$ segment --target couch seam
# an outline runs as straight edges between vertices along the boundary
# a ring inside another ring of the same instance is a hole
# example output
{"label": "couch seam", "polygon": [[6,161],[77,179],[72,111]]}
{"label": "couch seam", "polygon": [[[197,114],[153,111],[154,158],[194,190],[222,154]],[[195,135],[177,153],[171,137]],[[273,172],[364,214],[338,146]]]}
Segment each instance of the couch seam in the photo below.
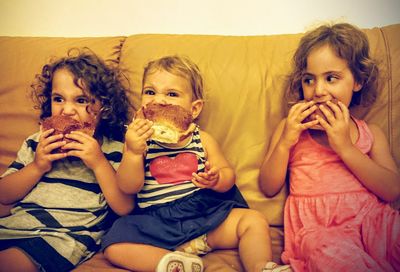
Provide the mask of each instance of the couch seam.
{"label": "couch seam", "polygon": [[127,36],[124,36],[120,41],[120,43],[118,47],[119,51],[118,49],[119,53],[117,58],[118,62],[118,67],[120,67],[121,58],[122,54],[122,49],[126,40],[127,40]]}
{"label": "couch seam", "polygon": [[383,29],[384,28],[379,28],[380,31],[384,42],[386,53],[387,68],[387,72],[388,78],[387,77],[388,91],[388,114],[387,112],[388,120],[388,139],[391,152],[393,153],[393,140],[392,121],[392,110],[393,112],[392,106],[393,102],[392,91],[393,93],[392,86],[392,69],[390,60],[391,60],[390,52],[389,47],[388,40]]}
{"label": "couch seam", "polygon": [[114,66],[119,69],[120,65],[120,64],[122,48],[127,38],[126,36],[121,36],[123,37],[118,37],[118,44],[112,47],[112,51],[110,59],[106,59],[111,63],[115,63],[112,65]]}

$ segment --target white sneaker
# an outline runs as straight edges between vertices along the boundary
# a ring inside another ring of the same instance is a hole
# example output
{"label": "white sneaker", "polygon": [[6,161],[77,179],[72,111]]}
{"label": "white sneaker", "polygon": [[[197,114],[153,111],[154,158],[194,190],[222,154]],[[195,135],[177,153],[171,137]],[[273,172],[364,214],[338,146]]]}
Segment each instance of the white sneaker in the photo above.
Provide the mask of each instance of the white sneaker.
{"label": "white sneaker", "polygon": [[165,255],[160,261],[157,267],[156,272],[203,272],[204,267],[201,258],[195,255],[190,254],[178,251],[174,251]]}

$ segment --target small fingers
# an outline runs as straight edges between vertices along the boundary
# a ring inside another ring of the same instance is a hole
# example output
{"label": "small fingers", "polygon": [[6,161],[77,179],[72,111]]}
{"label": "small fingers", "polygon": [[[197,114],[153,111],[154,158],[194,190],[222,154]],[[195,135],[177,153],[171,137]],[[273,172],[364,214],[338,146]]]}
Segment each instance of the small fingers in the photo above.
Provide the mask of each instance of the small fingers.
{"label": "small fingers", "polygon": [[51,134],[53,131],[53,129],[49,130],[48,130],[42,133],[39,139],[39,143],[40,142],[45,145],[47,145],[53,142],[55,142],[61,140],[64,136],[63,134],[59,134],[51,135]]}
{"label": "small fingers", "polygon": [[71,157],[76,157],[81,158],[80,155],[81,157],[81,152],[76,150],[67,150],[69,151],[65,152],[66,156]]}
{"label": "small fingers", "polygon": [[[318,119],[316,119],[311,121],[303,123],[302,124],[302,128],[305,129],[303,130],[308,129],[314,126],[319,124],[320,123]],[[319,115],[316,115],[316,117],[318,116],[319,118]]]}
{"label": "small fingers", "polygon": [[326,130],[329,128],[329,123],[323,118],[319,115],[316,115],[316,118],[320,125]]}
{"label": "small fingers", "polygon": [[350,118],[350,113],[348,107],[340,101],[338,101],[338,105],[340,108],[342,112],[343,116],[346,119],[344,120],[349,120]]}
{"label": "small fingers", "polygon": [[66,143],[66,141],[56,141],[58,142],[54,142],[49,144],[45,146],[43,150],[44,150],[46,154],[50,153],[54,150],[58,148],[59,148],[63,147]]}
{"label": "small fingers", "polygon": [[296,104],[291,107],[290,111],[294,112],[298,112],[298,113],[302,112],[306,109],[310,107],[316,103],[313,101],[300,101],[300,102]]}
{"label": "small fingers", "polygon": [[77,141],[72,141],[70,142],[65,144],[62,148],[64,150],[82,150],[83,144]]}
{"label": "small fingers", "polygon": [[[337,104],[330,102],[332,101],[327,101],[327,103],[326,103],[330,111],[332,111],[335,117],[337,118],[341,118],[343,113],[342,108]],[[339,101],[338,102],[339,104]]]}
{"label": "small fingers", "polygon": [[[135,119],[128,127],[128,129],[132,129],[140,136],[144,134],[149,134],[147,133],[151,128],[153,124],[153,122],[146,119]],[[150,135],[154,132],[152,131]]]}
{"label": "small fingers", "polygon": [[209,177],[213,177],[217,176],[219,171],[218,168],[214,167],[210,167],[212,168],[206,168],[206,172],[205,172],[207,175],[209,180],[211,178]]}
{"label": "small fingers", "polygon": [[206,180],[197,174],[195,173],[193,173],[192,176],[192,183],[196,185],[197,187],[201,188],[205,188],[208,187],[204,184],[207,182],[205,182]]}
{"label": "small fingers", "polygon": [[96,141],[93,137],[83,132],[79,131],[73,131],[70,133],[65,135],[65,137],[72,140],[80,143],[84,143],[90,141]]}
{"label": "small fingers", "polygon": [[290,118],[294,121],[298,123],[301,123],[305,118],[311,114],[316,110],[317,110],[317,106],[316,106],[314,101],[309,101],[305,102],[301,102],[297,104],[296,104],[290,109],[289,113],[288,118]]}
{"label": "small fingers", "polygon": [[45,138],[41,136],[40,141],[39,139],[39,144],[38,148],[40,149],[40,148],[47,154],[51,153],[54,149],[58,148],[66,144],[66,141],[60,141],[63,139],[63,135],[61,134],[57,134],[59,135],[52,135],[46,138]]}
{"label": "small fingers", "polygon": [[332,122],[334,122],[336,118],[335,112],[326,106],[324,105],[320,105],[319,108],[326,118],[329,123],[332,124]]}
{"label": "small fingers", "polygon": [[318,108],[315,104],[313,105],[307,109],[306,109],[299,114],[298,117],[300,122],[302,122],[310,115],[315,112]]}
{"label": "small fingers", "polygon": [[[54,129],[52,128],[50,129],[49,129],[45,131],[41,131],[41,136],[39,137],[43,138],[46,138],[54,132]],[[40,129],[42,130],[42,126]]]}
{"label": "small fingers", "polygon": [[63,152],[61,153],[54,153],[49,155],[48,157],[50,161],[54,161],[62,159],[67,157],[68,156],[67,153]]}

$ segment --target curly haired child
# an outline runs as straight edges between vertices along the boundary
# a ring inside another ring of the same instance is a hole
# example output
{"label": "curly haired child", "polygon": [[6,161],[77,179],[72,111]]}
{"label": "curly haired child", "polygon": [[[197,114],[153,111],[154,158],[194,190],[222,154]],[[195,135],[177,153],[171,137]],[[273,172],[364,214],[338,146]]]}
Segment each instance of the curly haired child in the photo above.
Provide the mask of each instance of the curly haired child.
{"label": "curly haired child", "polygon": [[[132,197],[122,192],[117,185],[115,171],[122,157],[123,139],[125,131],[124,125],[128,119],[129,103],[122,85],[118,79],[118,71],[107,64],[88,49],[77,50],[72,48],[66,57],[54,61],[45,65],[33,85],[33,94],[39,104],[41,120],[51,116],[67,116],[79,122],[94,122],[95,128],[94,137],[79,131],[73,131],[68,135],[53,134],[54,129],[42,130],[30,136],[25,140],[14,161],[0,178],[0,203],[5,204],[15,203],[10,215],[0,219],[0,271],[70,271],[78,264],[89,258],[99,249],[100,239],[108,226],[107,219],[111,208],[116,214],[123,215],[129,213],[134,206]],[[59,148],[64,152],[52,152]],[[64,141],[63,136],[72,141]]]}

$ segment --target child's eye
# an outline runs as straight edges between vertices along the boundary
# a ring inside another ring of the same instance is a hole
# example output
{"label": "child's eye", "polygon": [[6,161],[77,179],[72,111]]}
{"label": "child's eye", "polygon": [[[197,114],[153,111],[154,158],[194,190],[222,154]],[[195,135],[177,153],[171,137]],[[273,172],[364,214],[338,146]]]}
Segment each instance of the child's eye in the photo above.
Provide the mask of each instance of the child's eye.
{"label": "child's eye", "polygon": [[171,91],[170,92],[169,91],[167,95],[171,97],[178,97],[179,95],[177,92]]}
{"label": "child's eye", "polygon": [[89,99],[85,97],[81,97],[76,99],[77,103],[82,104],[88,104],[89,103]]}
{"label": "child's eye", "polygon": [[302,79],[303,84],[310,85],[315,81],[313,79],[309,77],[306,77]]}
{"label": "child's eye", "polygon": [[149,89],[145,89],[143,92],[144,95],[155,95],[155,92],[153,90]]}
{"label": "child's eye", "polygon": [[53,96],[52,98],[52,102],[60,103],[63,102],[63,98],[59,96]]}
{"label": "child's eye", "polygon": [[327,81],[329,82],[333,82],[338,79],[336,76],[332,75],[328,75],[327,77]]}

